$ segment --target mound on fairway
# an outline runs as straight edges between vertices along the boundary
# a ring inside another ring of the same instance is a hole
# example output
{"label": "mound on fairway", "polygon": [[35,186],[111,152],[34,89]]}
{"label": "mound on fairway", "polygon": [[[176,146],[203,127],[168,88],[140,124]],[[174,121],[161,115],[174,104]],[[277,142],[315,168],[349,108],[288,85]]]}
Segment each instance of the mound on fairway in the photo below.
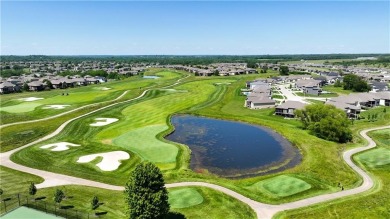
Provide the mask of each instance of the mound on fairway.
{"label": "mound on fairway", "polygon": [[80,146],[80,145],[67,142],[57,142],[59,143],[55,143],[42,146],[39,148],[45,149],[52,148],[51,151],[63,151],[68,150],[70,146],[75,147]]}
{"label": "mound on fairway", "polygon": [[204,201],[203,196],[194,188],[183,188],[179,189],[176,189],[172,191],[169,191],[169,202],[171,207],[174,208],[186,208],[200,204]]}
{"label": "mound on fairway", "polygon": [[26,98],[22,98],[18,100],[20,100],[28,102],[39,100],[44,99],[44,98],[30,97]]}
{"label": "mound on fairway", "polygon": [[5,107],[1,107],[0,110],[0,111],[4,111],[10,113],[22,113],[34,111],[36,107],[37,107],[43,104],[39,103],[33,103],[30,102],[26,103],[22,103],[15,105]]}
{"label": "mound on fairway", "polygon": [[167,125],[155,125],[153,126],[148,126],[131,131],[124,134],[114,139],[113,138],[113,143],[118,146],[128,149],[136,153],[141,157],[146,160],[153,162],[160,163],[169,163],[176,162],[176,158],[178,153],[178,149],[176,146],[160,141],[156,139],[156,135],[168,129]]}
{"label": "mound on fairway", "polygon": [[311,188],[311,185],[300,179],[290,176],[285,175],[282,175],[275,177],[262,181],[259,182],[255,184],[261,191],[264,191],[269,194],[273,196],[282,197],[284,197],[296,194],[307,190]]}
{"label": "mound on fairway", "polygon": [[127,152],[121,151],[112,151],[114,152],[109,152],[96,154],[86,155],[81,157],[76,161],[79,163],[86,163],[90,162],[94,160],[98,157],[102,157],[102,160],[97,164],[96,164],[101,170],[106,171],[112,171],[118,169],[121,163],[120,160],[126,160],[130,158],[130,156]]}
{"label": "mound on fairway", "polygon": [[63,109],[71,105],[48,105],[42,108],[45,109]]}
{"label": "mound on fairway", "polygon": [[378,148],[363,153],[356,156],[356,159],[366,165],[370,167],[379,167],[385,165],[390,164],[390,150],[385,148]]}
{"label": "mound on fairway", "polygon": [[89,125],[91,126],[104,126],[112,123],[118,121],[118,119],[114,118],[97,118],[94,120],[98,121]]}

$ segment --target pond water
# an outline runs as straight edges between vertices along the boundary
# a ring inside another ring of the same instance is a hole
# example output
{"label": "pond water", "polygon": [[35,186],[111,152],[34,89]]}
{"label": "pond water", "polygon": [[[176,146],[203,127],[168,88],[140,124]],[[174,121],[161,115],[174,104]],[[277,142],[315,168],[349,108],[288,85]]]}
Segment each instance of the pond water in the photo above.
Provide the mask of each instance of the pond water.
{"label": "pond water", "polygon": [[148,79],[157,79],[161,77],[156,76],[143,76],[143,78]]}
{"label": "pond water", "polygon": [[176,130],[165,138],[169,140],[184,144],[189,146],[192,152],[190,166],[193,170],[200,173],[207,171],[220,176],[228,178],[240,178],[247,177],[280,171],[297,165],[301,160],[301,156],[298,149],[280,135],[270,129],[263,127],[239,122],[227,121],[187,115],[177,115],[172,117],[171,121]]}

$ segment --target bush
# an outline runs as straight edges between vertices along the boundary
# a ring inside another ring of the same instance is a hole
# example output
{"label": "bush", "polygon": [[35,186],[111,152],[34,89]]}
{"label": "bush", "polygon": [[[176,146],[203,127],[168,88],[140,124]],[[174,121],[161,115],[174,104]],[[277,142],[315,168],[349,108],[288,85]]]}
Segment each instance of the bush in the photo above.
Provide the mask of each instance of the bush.
{"label": "bush", "polygon": [[297,110],[296,113],[297,117],[301,120],[304,128],[309,130],[318,137],[328,140],[343,143],[347,142],[352,140],[352,133],[350,129],[350,125],[351,123],[347,117],[345,112],[331,105],[323,104],[315,104],[311,105],[307,105],[303,110]]}

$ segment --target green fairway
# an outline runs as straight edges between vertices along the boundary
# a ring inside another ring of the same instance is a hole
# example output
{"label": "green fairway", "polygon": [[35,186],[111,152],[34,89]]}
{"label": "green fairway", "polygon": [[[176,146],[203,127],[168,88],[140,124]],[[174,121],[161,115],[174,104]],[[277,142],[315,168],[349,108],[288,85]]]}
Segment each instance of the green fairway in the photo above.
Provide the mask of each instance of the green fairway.
{"label": "green fairway", "polygon": [[360,154],[355,157],[356,160],[370,167],[379,167],[385,165],[390,164],[390,150],[385,148],[378,148]]}
{"label": "green fairway", "polygon": [[176,189],[170,189],[169,192],[169,200],[170,206],[174,209],[182,208],[186,208],[194,206],[200,204],[204,201],[204,199],[200,193],[194,188],[180,188]]}
{"label": "green fairway", "polygon": [[0,108],[0,111],[4,111],[10,113],[22,113],[29,112],[35,110],[35,108],[41,105],[42,105],[42,103],[32,102],[22,102],[24,103],[20,103],[20,104],[3,107]]}
{"label": "green fairway", "polygon": [[175,162],[178,152],[178,148],[171,144],[166,143],[156,139],[156,135],[168,129],[168,126],[164,125],[160,125],[148,126],[131,131],[124,134],[114,139],[113,138],[113,143],[118,146],[131,150],[136,153],[142,158],[149,161],[157,163],[168,163]]}
{"label": "green fairway", "polygon": [[296,194],[307,190],[311,188],[311,185],[300,179],[293,177],[285,175],[282,175],[275,177],[262,181],[259,182],[255,184],[257,188],[261,191],[265,191],[269,194],[273,196],[284,197]]}

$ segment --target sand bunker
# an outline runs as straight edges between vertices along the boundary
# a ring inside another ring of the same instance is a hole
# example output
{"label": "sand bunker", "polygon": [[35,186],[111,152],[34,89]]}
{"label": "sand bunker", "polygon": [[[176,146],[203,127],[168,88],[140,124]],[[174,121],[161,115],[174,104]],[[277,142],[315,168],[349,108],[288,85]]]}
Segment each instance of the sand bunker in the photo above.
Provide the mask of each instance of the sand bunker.
{"label": "sand bunker", "polygon": [[26,98],[22,98],[18,100],[20,100],[28,102],[39,100],[44,99],[44,98],[30,97]]}
{"label": "sand bunker", "polygon": [[55,143],[42,146],[39,148],[45,149],[52,148],[51,151],[63,151],[68,150],[70,146],[73,147],[75,147],[80,146],[80,145],[67,142],[58,142],[60,143]]}
{"label": "sand bunker", "polygon": [[48,105],[42,108],[45,109],[65,109],[63,108],[67,107],[71,105]]}
{"label": "sand bunker", "polygon": [[121,151],[112,151],[114,152],[101,153],[97,154],[93,154],[80,157],[77,161],[79,163],[87,163],[92,161],[98,157],[102,157],[102,161],[95,165],[98,166],[101,170],[106,171],[112,171],[118,169],[121,163],[120,160],[126,160],[130,158],[130,156],[127,152]]}
{"label": "sand bunker", "polygon": [[110,90],[112,88],[105,87],[103,87],[100,89],[105,91],[106,90]]}
{"label": "sand bunker", "polygon": [[91,124],[89,125],[91,126],[104,126],[112,123],[118,121],[118,119],[114,118],[97,118],[94,120],[99,121]]}

